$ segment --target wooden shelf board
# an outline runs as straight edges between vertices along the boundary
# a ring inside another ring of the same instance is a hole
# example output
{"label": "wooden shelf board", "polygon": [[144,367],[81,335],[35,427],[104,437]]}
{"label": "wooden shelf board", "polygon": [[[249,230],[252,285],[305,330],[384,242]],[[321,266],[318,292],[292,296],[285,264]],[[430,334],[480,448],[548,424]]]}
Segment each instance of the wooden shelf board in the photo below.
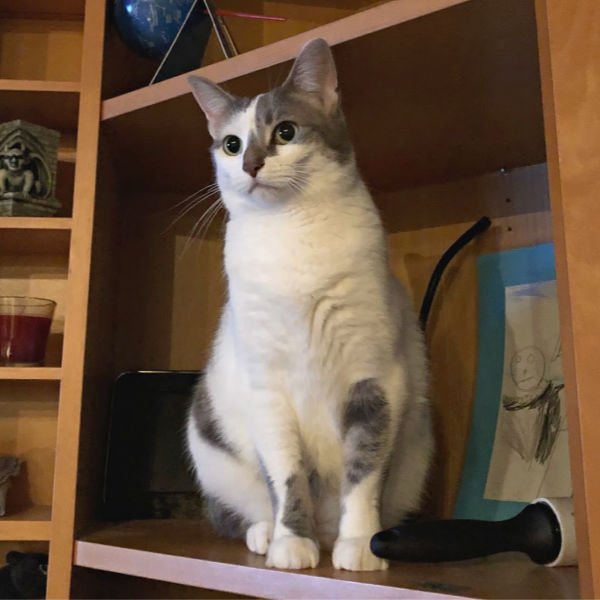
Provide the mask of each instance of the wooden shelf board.
{"label": "wooden shelf board", "polygon": [[264,558],[250,553],[242,542],[216,538],[205,523],[194,521],[147,520],[101,526],[75,543],[75,564],[79,566],[239,594],[269,598],[333,597],[344,598],[416,598],[420,597],[539,598],[572,598],[577,596],[577,572],[576,568],[552,569],[538,566],[515,554],[453,564],[393,564],[387,572],[353,573],[333,570],[328,554],[322,557],[322,564],[317,569],[285,572],[266,568]]}
{"label": "wooden shelf board", "polygon": [[[250,96],[262,92],[284,78],[291,59],[306,40],[319,34],[333,43],[343,103],[360,170],[374,192],[457,180],[497,170],[545,162],[545,151],[534,6],[531,0],[459,2],[396,0],[197,71],[214,80],[227,83],[227,89],[236,94]],[[123,190],[176,192],[183,198],[212,180],[212,166],[209,156],[210,141],[204,116],[189,91],[185,75],[103,102],[103,117],[111,144],[124,158],[116,166]],[[169,156],[180,156],[195,168],[184,168],[181,161],[164,160]],[[149,172],[160,173],[160,177],[147,177]]]}
{"label": "wooden shelf board", "polygon": [[80,89],[80,82],[60,81],[26,80],[0,79],[0,91],[29,92],[73,93],[79,93]]}
{"label": "wooden shelf board", "polygon": [[61,367],[0,367],[0,380],[20,380],[31,381],[36,380],[59,381],[61,378]]}
{"label": "wooden shelf board", "polygon": [[50,540],[51,526],[51,506],[35,506],[14,514],[10,514],[0,517],[0,540],[21,541],[43,541]]}
{"label": "wooden shelf board", "polygon": [[72,219],[65,217],[0,217],[0,229],[38,230],[70,230],[72,226]]}
{"label": "wooden shelf board", "polygon": [[[394,0],[384,4],[272,44],[244,53],[232,58],[205,67],[192,72],[220,83],[246,75],[293,59],[305,42],[316,37],[321,37],[334,45],[459,4],[468,0]],[[190,89],[187,83],[187,73],[156,84],[104,101],[102,107],[102,119],[106,120],[189,93]]]}

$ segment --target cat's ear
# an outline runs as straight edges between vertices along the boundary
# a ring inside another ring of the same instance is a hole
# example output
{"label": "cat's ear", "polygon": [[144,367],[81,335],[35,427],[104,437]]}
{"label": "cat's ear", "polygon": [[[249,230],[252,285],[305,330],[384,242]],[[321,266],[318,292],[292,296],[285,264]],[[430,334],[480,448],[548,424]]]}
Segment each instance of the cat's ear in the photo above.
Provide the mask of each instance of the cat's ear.
{"label": "cat's ear", "polygon": [[235,98],[213,82],[203,77],[191,75],[188,80],[195,98],[207,117],[209,132],[214,139],[219,130],[230,117],[234,110],[235,102]]}
{"label": "cat's ear", "polygon": [[337,73],[332,53],[326,41],[322,39],[314,39],[305,44],[295,61],[291,71],[284,85],[292,87],[298,91],[308,93],[318,98],[327,113],[331,113],[338,107],[339,101]]}

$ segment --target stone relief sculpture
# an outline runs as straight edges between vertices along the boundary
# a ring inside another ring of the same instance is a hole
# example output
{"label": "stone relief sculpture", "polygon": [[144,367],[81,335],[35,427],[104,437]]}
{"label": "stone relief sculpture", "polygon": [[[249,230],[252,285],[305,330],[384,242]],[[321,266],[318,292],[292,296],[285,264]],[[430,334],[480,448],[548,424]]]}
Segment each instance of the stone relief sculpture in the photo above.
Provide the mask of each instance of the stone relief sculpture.
{"label": "stone relief sculpture", "polygon": [[49,216],[55,214],[60,207],[60,203],[54,198],[56,179],[59,132],[19,120],[0,124],[0,216]]}

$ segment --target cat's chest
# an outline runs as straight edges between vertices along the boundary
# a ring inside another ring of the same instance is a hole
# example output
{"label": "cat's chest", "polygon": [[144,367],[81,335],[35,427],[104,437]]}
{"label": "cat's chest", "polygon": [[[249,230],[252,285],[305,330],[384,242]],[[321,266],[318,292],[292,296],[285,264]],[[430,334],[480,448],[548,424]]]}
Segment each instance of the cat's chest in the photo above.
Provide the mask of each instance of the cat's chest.
{"label": "cat's chest", "polygon": [[235,229],[228,235],[225,250],[225,260],[227,275],[233,287],[273,300],[308,301],[322,290],[332,278],[352,270],[351,256],[355,254],[358,241],[346,232],[336,232],[328,221],[304,224],[275,221],[248,225]]}

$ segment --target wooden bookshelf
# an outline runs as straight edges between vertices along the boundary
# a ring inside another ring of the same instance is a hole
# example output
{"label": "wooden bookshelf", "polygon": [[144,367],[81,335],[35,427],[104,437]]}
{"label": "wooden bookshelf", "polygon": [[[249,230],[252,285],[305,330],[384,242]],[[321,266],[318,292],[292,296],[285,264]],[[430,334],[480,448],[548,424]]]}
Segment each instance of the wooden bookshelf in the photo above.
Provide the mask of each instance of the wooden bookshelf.
{"label": "wooden bookshelf", "polygon": [[[597,92],[588,82],[598,80],[600,8],[594,0],[581,0],[575,12],[559,0],[350,0],[343,5],[333,0],[223,0],[223,6],[288,16],[285,25],[231,23],[243,53],[229,61],[217,60],[212,39],[201,74],[242,95],[254,95],[279,82],[305,40],[322,36],[334,47],[344,105],[360,164],[387,225],[391,267],[406,283],[417,304],[433,267],[449,244],[481,214],[493,215],[493,226],[484,239],[467,248],[440,289],[443,299],[434,310],[428,341],[433,372],[433,399],[440,434],[438,462],[433,476],[431,512],[449,516],[456,492],[471,415],[477,344],[476,315],[476,260],[480,254],[551,241],[555,241],[580,561],[579,569],[545,569],[514,554],[453,565],[395,565],[386,573],[356,574],[333,571],[326,555],[319,569],[288,573],[264,568],[264,559],[248,553],[241,542],[219,540],[202,523],[165,521],[102,523],[101,497],[110,391],[115,377],[125,369],[201,369],[222,304],[222,233],[218,225],[181,256],[197,214],[187,215],[165,235],[173,205],[212,179],[205,121],[182,75],[152,86],[145,85],[155,65],[132,54],[105,26],[105,4],[89,0],[0,2],[0,41],[11,50],[0,58],[0,110],[3,120],[23,118],[61,131],[59,158],[64,215],[57,219],[0,219],[0,285],[34,285],[59,297],[58,342],[50,368],[0,368],[0,402],[28,407],[22,415],[8,408],[0,424],[7,433],[19,422],[28,428],[18,442],[30,452],[39,438],[47,452],[43,461],[31,453],[36,506],[0,522],[0,540],[50,540],[49,598],[68,598],[72,579],[86,570],[116,573],[143,578],[240,595],[267,597],[394,597],[568,598],[597,596],[600,589],[600,485],[593,458],[600,453],[596,391],[600,383],[594,361],[600,289],[598,227],[600,215],[592,166],[598,153]],[[17,46],[23,49],[21,61],[8,60]],[[101,592],[89,587],[88,597]]]}
{"label": "wooden bookshelf", "polygon": [[[75,472],[64,472],[64,467],[76,461],[78,438],[63,422],[79,415],[81,396],[73,386],[81,375],[81,366],[73,368],[72,362],[83,365],[82,343],[78,341],[85,331],[86,292],[88,281],[84,265],[89,264],[90,210],[93,205],[99,113],[99,85],[89,86],[94,76],[99,79],[101,68],[95,57],[101,57],[105,5],[93,0],[59,0],[50,3],[43,0],[24,0],[18,3],[0,0],[0,112],[3,121],[21,119],[57,130],[61,133],[56,195],[63,205],[58,217],[0,217],[0,294],[49,297],[58,303],[48,343],[46,367],[0,367],[0,453],[17,455],[24,460],[21,471],[9,490],[9,514],[0,519],[0,539],[3,549],[37,550],[52,547],[49,588],[57,581],[69,581],[71,570],[71,546],[61,544],[61,538],[73,539],[73,507],[75,499]],[[69,350],[70,367],[67,378],[62,366],[63,346]],[[64,586],[54,597],[68,597],[68,585]],[[68,336],[64,330],[72,320],[74,326]]]}
{"label": "wooden bookshelf", "polygon": [[51,507],[47,506],[35,506],[24,510],[15,514],[8,514],[0,518],[0,541],[47,541],[51,539]]}
{"label": "wooden bookshelf", "polygon": [[[331,18],[338,5],[328,0],[317,3],[323,16],[309,28],[301,13],[314,3],[293,0],[267,3],[275,15],[279,6],[299,18],[279,36],[275,29],[253,29],[243,41],[247,51],[232,59],[210,63],[195,72],[225,85],[233,93],[250,96],[277,85],[305,40],[321,36],[333,45],[345,109],[360,166],[371,187],[388,230],[391,264],[418,304],[435,263],[453,240],[482,214],[492,214],[495,223],[485,238],[468,248],[444,284],[428,338],[433,373],[434,405],[440,429],[439,458],[433,481],[432,511],[447,516],[451,513],[470,426],[477,346],[477,321],[463,316],[477,313],[476,259],[481,254],[555,240],[556,246],[569,393],[569,421],[575,423],[572,458],[582,561],[580,569],[543,569],[513,555],[455,565],[396,565],[386,574],[335,573],[326,562],[316,571],[293,573],[265,570],[263,559],[249,554],[241,543],[218,540],[201,524],[156,521],[98,525],[104,436],[109,393],[113,378],[125,369],[201,369],[222,304],[222,234],[217,226],[203,240],[191,241],[192,254],[175,261],[197,215],[187,215],[167,236],[168,208],[212,179],[205,120],[190,94],[185,74],[152,86],[145,85],[151,68],[106,36],[110,47],[105,55],[101,135],[92,283],[103,294],[90,296],[86,398],[92,407],[81,423],[80,515],[74,561],[77,566],[234,593],[270,597],[337,596],[411,597],[418,593],[484,597],[591,597],[599,588],[598,551],[597,475],[586,465],[599,447],[589,428],[594,413],[591,382],[600,385],[592,365],[575,360],[574,347],[586,348],[584,323],[597,323],[584,307],[595,306],[594,277],[571,289],[567,273],[583,274],[584,256],[563,242],[578,235],[576,147],[559,156],[556,148],[586,129],[596,95],[581,83],[575,95],[567,65],[583,63],[580,77],[597,78],[597,66],[577,44],[592,43],[592,35],[582,24],[600,20],[593,0],[584,0],[579,15],[567,15],[558,0],[420,0],[395,0],[377,5],[353,3],[354,14]],[[569,162],[569,203],[563,202],[560,168]],[[585,92],[590,96],[580,116],[564,107]],[[590,192],[586,210],[600,220]],[[600,256],[599,244],[587,239],[594,258]],[[587,382],[588,396],[578,396],[578,383]],[[580,329],[572,331],[573,311],[578,313]],[[585,377],[577,373],[574,364],[585,364]]]}

